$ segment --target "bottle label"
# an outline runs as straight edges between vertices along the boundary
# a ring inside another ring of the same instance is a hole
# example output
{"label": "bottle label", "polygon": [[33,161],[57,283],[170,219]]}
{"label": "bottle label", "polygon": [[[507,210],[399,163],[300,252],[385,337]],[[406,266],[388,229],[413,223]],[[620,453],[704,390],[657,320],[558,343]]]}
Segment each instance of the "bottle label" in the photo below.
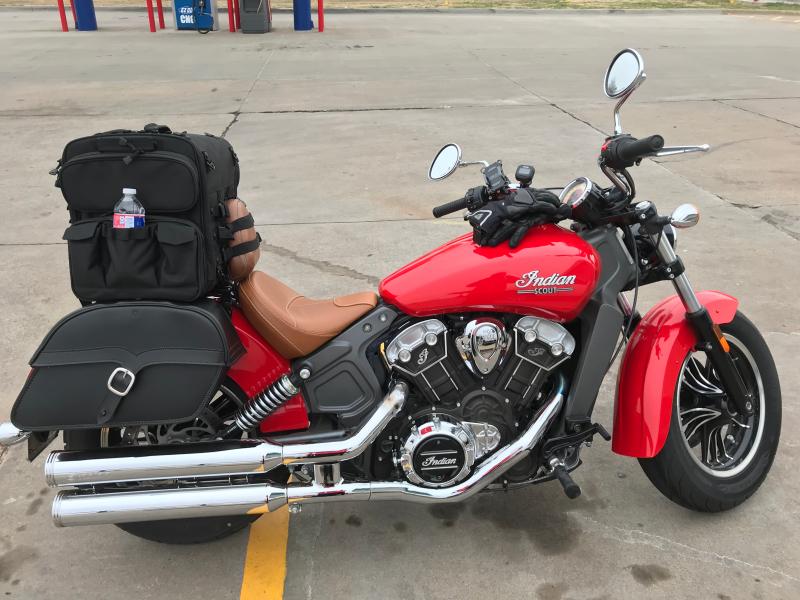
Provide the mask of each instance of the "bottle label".
{"label": "bottle label", "polygon": [[145,221],[145,215],[140,215],[119,213],[115,213],[113,217],[113,228],[120,229],[139,228],[144,227]]}

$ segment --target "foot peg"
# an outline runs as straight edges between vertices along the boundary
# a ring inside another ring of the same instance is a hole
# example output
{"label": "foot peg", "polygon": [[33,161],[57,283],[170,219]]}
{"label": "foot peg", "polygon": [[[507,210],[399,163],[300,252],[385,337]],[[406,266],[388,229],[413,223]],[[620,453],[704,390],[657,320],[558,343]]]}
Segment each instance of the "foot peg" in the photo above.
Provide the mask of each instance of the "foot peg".
{"label": "foot peg", "polygon": [[599,435],[607,442],[611,440],[611,436],[603,426],[599,423],[594,423],[593,426],[596,430]]}
{"label": "foot peg", "polygon": [[561,485],[567,497],[571,499],[575,499],[581,495],[581,490],[579,485],[574,481],[561,460],[554,458],[550,462],[553,474]]}

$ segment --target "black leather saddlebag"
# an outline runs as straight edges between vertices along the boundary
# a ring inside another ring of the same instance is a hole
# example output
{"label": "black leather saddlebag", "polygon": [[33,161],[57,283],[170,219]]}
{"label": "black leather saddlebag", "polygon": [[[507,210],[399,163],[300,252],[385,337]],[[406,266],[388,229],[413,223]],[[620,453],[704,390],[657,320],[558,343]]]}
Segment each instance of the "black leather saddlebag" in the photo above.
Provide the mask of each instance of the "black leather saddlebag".
{"label": "black leather saddlebag", "polygon": [[221,383],[227,370],[244,352],[227,313],[219,304],[212,302],[189,305],[140,301],[108,305],[96,304],[74,312],[63,319],[50,331],[30,361],[32,371],[12,410],[11,420],[18,428],[28,431],[91,428],[187,421],[197,416],[209,402]]}

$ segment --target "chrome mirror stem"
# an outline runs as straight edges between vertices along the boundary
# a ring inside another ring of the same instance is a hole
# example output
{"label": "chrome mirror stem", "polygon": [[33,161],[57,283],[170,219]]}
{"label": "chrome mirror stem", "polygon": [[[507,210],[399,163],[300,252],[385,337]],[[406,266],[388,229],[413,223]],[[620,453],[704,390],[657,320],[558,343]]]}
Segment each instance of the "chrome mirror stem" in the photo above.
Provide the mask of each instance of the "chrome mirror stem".
{"label": "chrome mirror stem", "polygon": [[461,167],[479,165],[484,168],[489,166],[489,163],[486,161],[481,160],[477,161],[460,161],[458,165],[459,169]]}
{"label": "chrome mirror stem", "polygon": [[615,106],[613,115],[614,117],[614,135],[620,135],[624,132],[621,123],[620,110],[622,106],[626,101],[631,94],[629,93],[621,97]]}

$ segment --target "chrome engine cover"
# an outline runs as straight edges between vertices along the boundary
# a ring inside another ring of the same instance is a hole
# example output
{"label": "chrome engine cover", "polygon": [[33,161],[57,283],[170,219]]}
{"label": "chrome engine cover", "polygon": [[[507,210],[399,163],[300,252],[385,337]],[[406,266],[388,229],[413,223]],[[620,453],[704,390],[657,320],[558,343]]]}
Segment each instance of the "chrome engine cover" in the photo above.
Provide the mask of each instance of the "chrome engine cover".
{"label": "chrome engine cover", "polygon": [[487,375],[501,362],[509,346],[509,337],[503,323],[497,319],[485,317],[471,321],[465,326],[463,334],[456,339],[457,346],[466,365],[474,374]]}
{"label": "chrome engine cover", "polygon": [[430,319],[415,324],[402,331],[389,343],[386,349],[386,359],[390,366],[411,375],[419,375],[431,367],[439,363],[447,357],[447,345],[446,341],[447,329],[443,323],[436,319]]}
{"label": "chrome engine cover", "polygon": [[413,427],[401,450],[399,463],[408,480],[413,483],[426,487],[441,488],[456,484],[467,477],[476,461],[497,448],[501,440],[500,432],[495,426],[485,423],[462,422],[445,420],[433,413],[430,419]]}
{"label": "chrome engine cover", "polygon": [[549,371],[569,358],[575,350],[576,343],[574,338],[565,327],[555,322],[531,316],[519,319],[514,327],[516,355],[523,360],[527,361],[545,370]]}

